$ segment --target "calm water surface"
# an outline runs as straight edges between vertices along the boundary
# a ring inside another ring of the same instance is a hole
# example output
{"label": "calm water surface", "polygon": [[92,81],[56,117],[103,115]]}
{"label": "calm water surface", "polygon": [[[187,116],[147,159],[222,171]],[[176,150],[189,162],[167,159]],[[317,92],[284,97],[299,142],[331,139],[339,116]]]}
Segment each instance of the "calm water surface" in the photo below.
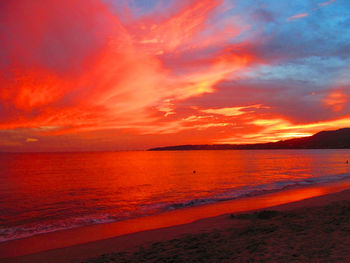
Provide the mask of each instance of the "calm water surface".
{"label": "calm water surface", "polygon": [[0,242],[47,232],[93,224],[111,222],[193,206],[266,193],[300,185],[305,185],[350,179],[350,165],[346,165],[346,160],[350,160],[350,150],[248,150],[246,151],[201,151],[133,152],[79,153],[0,154]]}

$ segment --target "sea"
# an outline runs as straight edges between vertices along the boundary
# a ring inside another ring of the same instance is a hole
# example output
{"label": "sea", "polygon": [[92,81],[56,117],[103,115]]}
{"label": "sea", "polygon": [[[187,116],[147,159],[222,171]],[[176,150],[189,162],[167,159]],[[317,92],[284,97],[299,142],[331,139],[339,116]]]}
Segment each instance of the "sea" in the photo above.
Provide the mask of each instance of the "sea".
{"label": "sea", "polygon": [[235,150],[213,151],[131,151],[75,153],[0,153],[0,242],[7,241],[60,230],[120,221],[162,213],[172,210],[209,204],[253,196],[262,195],[295,187],[350,180],[350,165],[345,161],[350,160],[350,150],[308,150]]}

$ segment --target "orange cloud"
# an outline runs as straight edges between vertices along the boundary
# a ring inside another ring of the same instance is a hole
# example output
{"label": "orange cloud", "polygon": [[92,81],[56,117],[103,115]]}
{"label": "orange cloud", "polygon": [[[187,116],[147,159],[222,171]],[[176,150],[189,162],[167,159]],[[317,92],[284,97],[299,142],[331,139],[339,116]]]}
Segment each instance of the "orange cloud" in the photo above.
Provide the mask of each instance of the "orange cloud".
{"label": "orange cloud", "polygon": [[[224,79],[229,83],[246,76],[252,65],[269,63],[260,57],[265,48],[259,49],[259,45],[263,40],[246,31],[251,27],[236,16],[217,17],[217,13],[224,2],[220,0],[186,1],[175,1],[173,10],[158,16],[143,15],[138,17],[127,11],[123,15],[113,13],[104,2],[93,0],[32,1],[22,0],[6,3],[6,12],[1,12],[2,20],[9,33],[1,35],[1,45],[5,51],[8,62],[1,62],[0,95],[0,135],[9,139],[11,133],[19,133],[7,141],[0,138],[0,144],[15,147],[49,143],[49,138],[55,141],[58,148],[61,144],[60,137],[65,139],[68,145],[80,139],[94,140],[94,146],[103,141],[108,146],[108,140],[122,142],[117,138],[153,138],[156,142],[160,137],[168,141],[171,133],[174,138],[197,140],[199,138],[205,142],[257,142],[308,135],[322,128],[344,126],[347,121],[317,123],[299,126],[277,112],[280,105],[270,108],[261,104],[270,104],[260,93],[268,91],[267,87],[255,88],[255,93],[260,99],[251,98],[245,86],[228,87],[237,98],[246,101],[232,105],[249,105],[230,107],[231,103],[210,102],[204,106],[190,101],[217,94]],[[343,110],[348,100],[345,90],[341,89],[330,93],[323,100],[324,105],[337,112]],[[305,13],[295,15],[287,19],[293,20],[309,16]]]}
{"label": "orange cloud", "polygon": [[343,109],[348,102],[350,97],[349,95],[344,92],[345,88],[340,88],[342,89],[337,89],[332,91],[323,99],[323,103],[328,107],[332,109],[333,111],[337,112],[343,110]]}
{"label": "orange cloud", "polygon": [[217,114],[225,116],[238,116],[246,113],[246,110],[252,111],[252,109],[257,109],[265,107],[260,104],[256,104],[256,105],[245,106],[241,107],[232,107],[213,109],[207,109],[201,110],[202,112],[207,113]]}
{"label": "orange cloud", "polygon": [[[82,61],[83,70],[72,72],[57,72],[37,63],[37,58],[30,59],[34,65],[29,69],[18,70],[12,82],[0,83],[8,89],[2,88],[0,94],[2,101],[13,107],[16,114],[3,121],[0,126],[1,129],[12,129],[22,127],[56,127],[49,130],[44,129],[40,131],[57,134],[106,129],[135,129],[142,133],[154,129],[155,134],[159,129],[153,127],[160,117],[153,114],[151,109],[158,109],[166,118],[174,114],[173,108],[175,102],[215,91],[214,85],[232,73],[243,69],[255,59],[252,55],[242,52],[234,52],[225,49],[220,50],[207,59],[204,67],[178,75],[171,67],[164,65],[159,55],[174,54],[196,48],[198,33],[202,31],[209,16],[222,1],[207,0],[188,4],[170,17],[158,23],[147,17],[128,25],[124,25],[102,5],[97,5],[82,4],[90,11],[89,16],[77,16],[83,20],[72,21],[73,26],[81,26],[86,24],[85,19],[96,21],[103,16],[103,31],[107,41],[92,54],[91,58]],[[41,39],[50,31],[44,26],[40,26],[40,32],[35,27],[39,23],[55,26],[60,33],[64,28],[66,16],[52,18],[48,15],[46,16],[35,6],[26,6],[31,12],[24,14],[23,21],[16,21],[20,32],[25,26],[37,39]],[[77,5],[67,5],[66,15],[77,12]],[[54,3],[47,11],[55,12],[62,7]],[[24,25],[29,15],[36,18],[32,24]],[[211,45],[206,36],[206,45]],[[14,49],[14,54],[18,55],[19,51]],[[39,50],[39,55],[46,50]],[[28,56],[32,51],[27,49]],[[39,44],[35,41],[35,48]],[[49,45],[46,49],[51,50]]]}
{"label": "orange cloud", "polygon": [[[336,129],[350,126],[350,115],[342,118],[326,121],[304,124],[295,124],[287,120],[282,118],[270,119],[256,119],[250,123],[256,127],[259,127],[260,129],[253,133],[247,132],[242,133],[238,132],[234,136],[213,141],[216,143],[236,143],[240,144],[247,143],[252,143],[267,142],[283,140],[301,137],[310,136],[320,131],[327,130],[332,130]],[[247,128],[244,130],[247,131]]]}
{"label": "orange cloud", "polygon": [[26,142],[36,142],[39,140],[35,138],[28,138],[27,137]]}

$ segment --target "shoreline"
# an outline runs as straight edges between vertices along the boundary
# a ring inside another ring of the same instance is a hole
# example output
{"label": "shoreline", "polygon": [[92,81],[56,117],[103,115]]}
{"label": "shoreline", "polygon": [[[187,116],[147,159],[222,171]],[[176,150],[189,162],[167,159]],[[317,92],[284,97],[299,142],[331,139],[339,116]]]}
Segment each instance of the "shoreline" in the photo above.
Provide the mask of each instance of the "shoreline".
{"label": "shoreline", "polygon": [[55,262],[70,262],[74,259],[81,260],[97,256],[101,254],[133,249],[146,243],[167,240],[186,234],[194,234],[216,228],[225,228],[230,222],[228,214],[250,211],[273,207],[281,211],[326,204],[334,201],[345,200],[350,200],[350,185],[350,181],[304,187],[258,196],[212,204],[176,210],[153,216],[114,223],[96,225],[80,228],[61,231],[0,243],[0,262],[46,262],[50,258],[55,258]]}
{"label": "shoreline", "polygon": [[[97,225],[108,224],[113,224],[125,221],[136,220],[140,218],[156,216],[163,213],[167,213],[173,210],[178,210],[189,209],[197,207],[202,207],[208,205],[215,205],[224,202],[249,198],[259,198],[259,196],[263,196],[269,194],[307,187],[308,188],[325,184],[327,185],[340,183],[346,181],[350,181],[350,173],[341,173],[330,176],[322,176],[314,178],[308,178],[297,181],[286,181],[276,182],[263,185],[267,188],[259,188],[260,185],[252,186],[252,189],[246,189],[240,192],[221,196],[222,197],[216,197],[198,198],[191,200],[181,201],[173,203],[169,203],[155,212],[138,216],[132,216],[124,218],[120,220],[107,220],[104,222],[101,221],[97,223],[76,225],[65,227],[60,227],[29,234],[25,234],[7,238],[7,240],[1,239],[0,244],[22,239],[27,239],[36,236],[49,234],[51,233],[65,231],[80,228],[92,227]],[[280,188],[274,186],[277,185],[281,183]]]}

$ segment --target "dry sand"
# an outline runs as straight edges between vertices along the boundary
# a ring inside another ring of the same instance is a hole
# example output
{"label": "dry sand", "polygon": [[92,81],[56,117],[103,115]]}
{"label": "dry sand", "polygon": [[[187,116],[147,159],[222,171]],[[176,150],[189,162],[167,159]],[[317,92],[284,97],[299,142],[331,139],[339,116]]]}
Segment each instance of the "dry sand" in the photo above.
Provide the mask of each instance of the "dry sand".
{"label": "dry sand", "polygon": [[215,217],[202,219],[192,223],[130,234],[108,239],[34,254],[15,258],[2,260],[2,262],[90,262],[229,262],[350,262],[350,189],[340,192],[324,195],[253,212],[227,214]]}

